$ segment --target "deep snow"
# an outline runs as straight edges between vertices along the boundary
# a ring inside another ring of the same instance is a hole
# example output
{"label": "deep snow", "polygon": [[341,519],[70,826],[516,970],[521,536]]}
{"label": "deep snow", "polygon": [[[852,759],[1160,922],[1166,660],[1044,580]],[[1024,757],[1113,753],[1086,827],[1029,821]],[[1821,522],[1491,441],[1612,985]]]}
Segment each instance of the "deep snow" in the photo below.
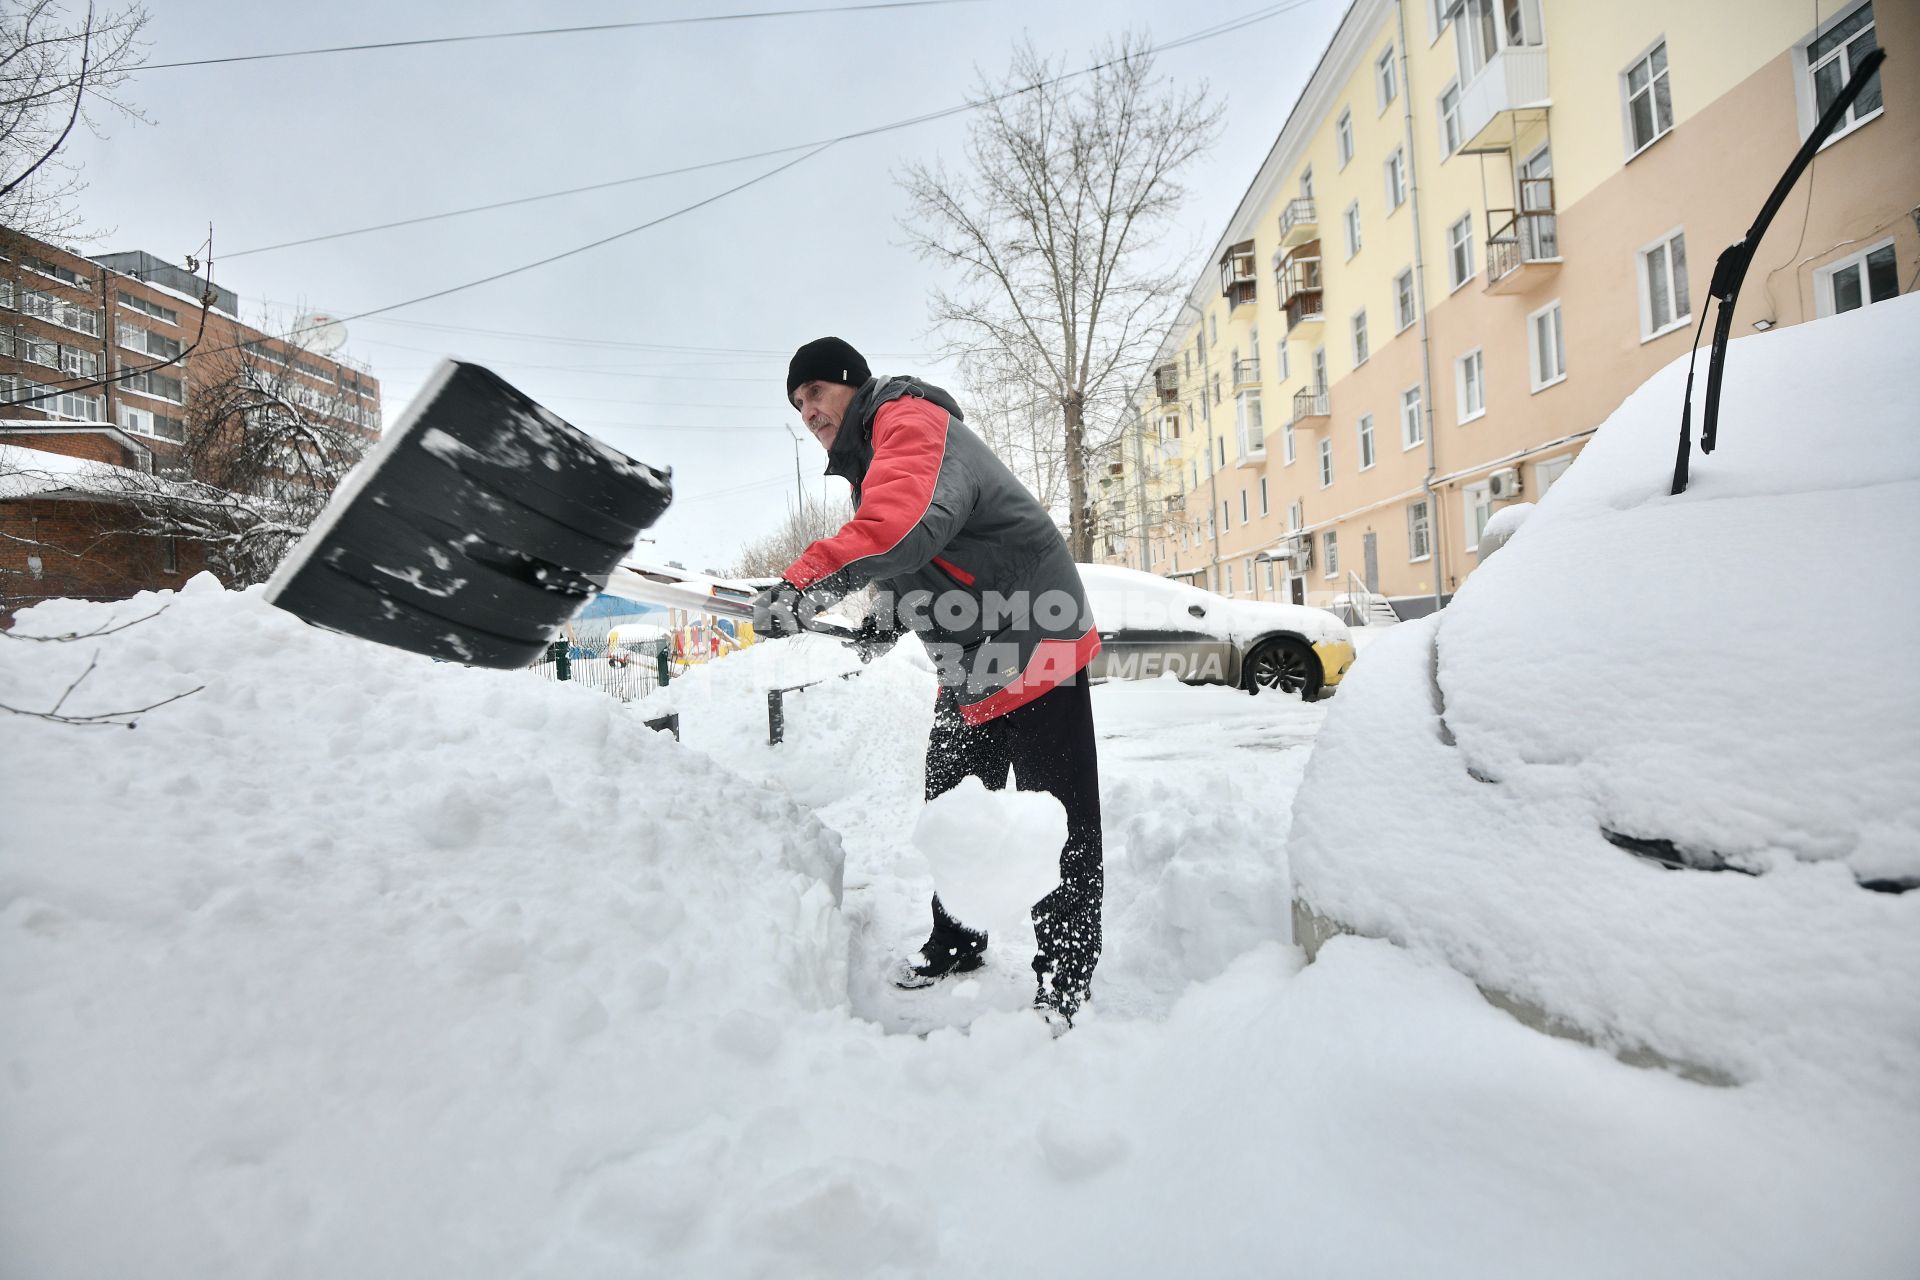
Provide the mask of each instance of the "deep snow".
{"label": "deep snow", "polygon": [[[1093,1005],[1060,1041],[1018,1001],[1029,978],[1016,944],[997,957],[973,997],[990,1007],[965,1033],[888,1034],[904,1013],[875,979],[924,930],[929,871],[911,845],[932,679],[907,646],[844,682],[852,657],[813,638],[755,647],[632,705],[521,673],[473,672],[351,642],[198,580],[179,596],[31,609],[17,629],[46,636],[167,610],[121,633],[67,645],[0,638],[0,703],[45,706],[98,653],[68,709],[103,711],[206,685],[127,731],[10,720],[0,751],[6,814],[0,888],[0,1248],[8,1273],[32,1276],[701,1275],[1897,1276],[1913,1272],[1916,1120],[1906,1104],[1773,1084],[1711,1090],[1524,1029],[1442,965],[1378,942],[1340,939],[1309,969],[1286,939],[1288,806],[1326,707],[1160,682],[1096,690],[1109,856],[1108,946]],[[787,743],[766,746],[765,688],[826,677],[789,702]],[[685,745],[640,726],[666,708],[680,711]]]}

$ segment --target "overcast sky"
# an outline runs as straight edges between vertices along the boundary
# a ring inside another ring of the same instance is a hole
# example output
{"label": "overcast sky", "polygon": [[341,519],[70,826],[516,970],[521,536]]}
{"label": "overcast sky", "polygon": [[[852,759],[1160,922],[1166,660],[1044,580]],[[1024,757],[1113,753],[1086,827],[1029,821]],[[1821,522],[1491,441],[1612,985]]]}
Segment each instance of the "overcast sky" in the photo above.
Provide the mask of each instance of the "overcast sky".
{"label": "overcast sky", "polygon": [[[529,38],[140,72],[127,92],[152,123],[108,122],[108,137],[74,144],[89,181],[82,212],[103,233],[87,251],[144,249],[177,262],[213,230],[217,281],[237,291],[250,321],[268,304],[350,316],[512,268],[608,236],[717,193],[793,157],[776,157],[410,227],[261,253],[241,252],[285,241],[819,140],[955,105],[974,97],[980,68],[999,75],[1019,38],[1083,67],[1106,34],[1132,28],[1162,42],[1275,6],[1255,0],[975,0],[933,7]],[[661,226],[515,277],[352,323],[345,352],[372,365],[391,422],[440,356],[484,363],[566,418],[646,462],[674,468],[676,498],[646,552],[701,568],[726,566],[742,543],[773,528],[794,496],[795,449],[782,396],[786,358],[800,341],[835,332],[866,352],[875,371],[943,377],[926,305],[936,271],[903,247],[895,172],[910,160],[963,161],[966,116],[840,144],[770,179]],[[411,4],[334,0],[321,6],[152,0],[149,63],[421,37],[800,6],[796,0]],[[1344,0],[1309,0],[1246,29],[1162,54],[1158,69],[1182,84],[1205,80],[1230,106],[1222,141],[1195,171],[1178,245],[1199,265],[1248,185],[1344,10]],[[800,467],[810,492],[825,492],[818,445],[800,440]]]}

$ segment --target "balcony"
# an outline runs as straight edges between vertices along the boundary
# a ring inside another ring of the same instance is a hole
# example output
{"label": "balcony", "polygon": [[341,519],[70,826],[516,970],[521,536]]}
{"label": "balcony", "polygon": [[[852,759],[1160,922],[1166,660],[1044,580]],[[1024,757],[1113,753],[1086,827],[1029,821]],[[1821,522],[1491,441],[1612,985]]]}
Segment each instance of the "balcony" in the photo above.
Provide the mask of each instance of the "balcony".
{"label": "balcony", "polygon": [[1283,249],[1292,249],[1318,238],[1315,202],[1310,198],[1302,197],[1291,200],[1283,211],[1280,218],[1280,244]]}
{"label": "balcony", "polygon": [[1156,368],[1154,375],[1155,390],[1161,403],[1173,403],[1177,401],[1179,389],[1179,373],[1176,365],[1170,363]]}
{"label": "balcony", "polygon": [[1489,234],[1486,243],[1487,278],[1484,291],[1491,294],[1522,293],[1558,271],[1561,261],[1551,178],[1523,179],[1519,184],[1522,208],[1490,209],[1488,215]]}
{"label": "balcony", "polygon": [[1544,114],[1549,104],[1547,51],[1543,45],[1530,45],[1507,45],[1492,56],[1478,75],[1462,87],[1459,114],[1462,133],[1466,140],[1459,150],[1467,154],[1504,152],[1511,149],[1519,128],[1517,112]]}
{"label": "balcony", "polygon": [[1223,295],[1229,298],[1231,307],[1256,300],[1257,272],[1253,240],[1248,240],[1232,246],[1219,262]]}
{"label": "balcony", "polygon": [[1294,394],[1292,424],[1296,426],[1325,426],[1330,418],[1330,396],[1325,388],[1304,388]]}
{"label": "balcony", "polygon": [[1260,360],[1256,357],[1236,360],[1233,364],[1233,383],[1236,390],[1247,388],[1257,388],[1260,383]]}
{"label": "balcony", "polygon": [[1323,318],[1323,298],[1319,240],[1312,240],[1300,246],[1279,260],[1275,266],[1276,280],[1282,307],[1286,314],[1289,334],[1301,324],[1322,322]]}

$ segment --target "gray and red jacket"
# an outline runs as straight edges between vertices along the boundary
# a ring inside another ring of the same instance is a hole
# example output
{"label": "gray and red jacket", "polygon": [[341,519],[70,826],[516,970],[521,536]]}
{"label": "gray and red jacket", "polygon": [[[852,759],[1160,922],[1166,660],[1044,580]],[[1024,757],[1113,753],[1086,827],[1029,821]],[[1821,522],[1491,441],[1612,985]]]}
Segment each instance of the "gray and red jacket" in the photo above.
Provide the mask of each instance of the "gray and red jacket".
{"label": "gray and red jacket", "polygon": [[963,720],[977,725],[1029,702],[1084,669],[1101,647],[1076,567],[1056,526],[1036,499],[963,421],[959,408],[945,391],[912,378],[875,378],[858,388],[829,452],[827,472],[852,484],[856,514],[837,534],[811,544],[782,576],[817,601],[835,600],[872,582],[880,587],[880,618],[921,635]]}

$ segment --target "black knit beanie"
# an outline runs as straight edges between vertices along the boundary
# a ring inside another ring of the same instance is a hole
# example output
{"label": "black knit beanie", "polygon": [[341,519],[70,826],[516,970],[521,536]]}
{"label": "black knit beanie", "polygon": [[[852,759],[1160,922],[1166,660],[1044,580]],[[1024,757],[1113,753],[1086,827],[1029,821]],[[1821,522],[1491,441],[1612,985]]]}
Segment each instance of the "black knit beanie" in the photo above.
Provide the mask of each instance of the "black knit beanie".
{"label": "black knit beanie", "polygon": [[849,343],[837,337],[823,337],[802,345],[791,358],[786,383],[786,397],[790,406],[795,390],[803,383],[814,380],[860,387],[872,376],[866,361]]}

